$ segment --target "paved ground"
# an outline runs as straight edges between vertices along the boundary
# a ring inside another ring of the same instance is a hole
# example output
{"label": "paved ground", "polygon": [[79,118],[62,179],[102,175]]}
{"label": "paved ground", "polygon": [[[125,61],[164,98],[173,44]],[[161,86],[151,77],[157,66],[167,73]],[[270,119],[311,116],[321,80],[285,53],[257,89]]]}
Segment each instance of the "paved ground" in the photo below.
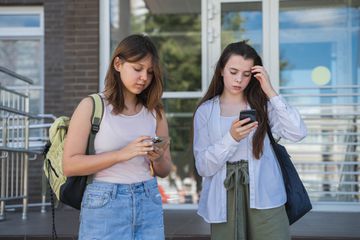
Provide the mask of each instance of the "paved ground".
{"label": "paved ground", "polygon": [[[324,212],[311,212],[291,227],[292,240],[360,240],[360,213],[346,213]],[[7,212],[6,220],[0,222],[0,239],[19,240],[39,240],[50,239],[51,233],[51,211],[42,214],[36,209],[31,209],[26,220],[21,220],[21,212]],[[196,215],[195,210],[165,210],[165,231],[167,240],[209,240],[210,229],[208,224],[204,223],[201,218]],[[56,211],[56,226],[59,238],[62,240],[71,240],[77,238],[79,212],[71,209],[60,209]]]}

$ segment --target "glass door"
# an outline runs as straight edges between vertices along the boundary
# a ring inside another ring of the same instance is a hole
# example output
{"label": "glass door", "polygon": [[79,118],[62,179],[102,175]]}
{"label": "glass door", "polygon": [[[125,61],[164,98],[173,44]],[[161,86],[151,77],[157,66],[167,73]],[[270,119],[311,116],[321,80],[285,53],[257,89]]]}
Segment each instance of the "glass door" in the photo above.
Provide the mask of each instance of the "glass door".
{"label": "glass door", "polygon": [[278,4],[273,1],[247,0],[215,0],[213,1],[205,1],[207,5],[205,14],[203,11],[203,18],[206,23],[203,30],[203,35],[207,37],[205,42],[203,42],[203,47],[207,50],[202,54],[207,58],[202,60],[207,63],[207,79],[210,81],[217,61],[224,47],[230,43],[243,40],[247,40],[258,52],[262,57],[264,65],[267,69],[276,87],[278,86],[278,61],[274,61],[278,53],[277,48],[278,44],[276,34],[269,34],[271,32],[276,33],[277,29],[272,23],[277,23],[277,8]]}

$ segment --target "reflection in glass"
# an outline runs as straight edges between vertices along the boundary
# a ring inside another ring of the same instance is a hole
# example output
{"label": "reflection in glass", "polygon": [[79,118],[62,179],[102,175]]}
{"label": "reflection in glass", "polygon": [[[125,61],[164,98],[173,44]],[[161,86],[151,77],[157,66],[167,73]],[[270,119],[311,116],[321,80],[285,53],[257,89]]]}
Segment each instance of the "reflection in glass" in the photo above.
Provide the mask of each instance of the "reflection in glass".
{"label": "reflection in glass", "polygon": [[159,51],[160,58],[164,66],[164,83],[165,91],[201,91],[201,29],[200,0],[193,1],[188,5],[181,1],[167,1],[135,0],[127,1],[111,0],[111,52],[115,48],[117,43],[126,36],[133,33],[145,33],[150,36],[156,45]]}
{"label": "reflection in glass", "polygon": [[167,118],[169,126],[169,132],[171,139],[171,149],[172,159],[175,166],[171,174],[166,179],[159,179],[159,184],[164,186],[165,189],[170,196],[167,203],[196,203],[198,199],[197,196],[198,185],[201,181],[195,173],[192,145],[192,116],[198,99],[167,99],[163,101],[167,114]]}
{"label": "reflection in glass", "polygon": [[[22,81],[1,72],[0,73],[1,82],[6,88],[15,90],[30,96],[30,113],[35,115],[36,114],[42,113],[42,101],[43,89],[41,81],[41,44],[39,40],[10,40],[2,39],[0,42],[0,66],[4,67],[16,73],[26,77],[33,81],[33,85],[30,86]],[[29,88],[34,90],[28,91]]]}
{"label": "reflection in glass", "polygon": [[305,118],[308,129],[308,136],[303,143],[294,145],[287,143],[291,150],[301,176],[313,200],[320,201],[359,201],[359,143],[359,123],[360,103],[359,99],[360,71],[359,38],[360,34],[360,1],[338,1],[332,0],[325,3],[321,1],[280,1],[280,8],[280,92],[292,104],[297,106]]}
{"label": "reflection in glass", "polygon": [[[29,78],[33,81],[35,85],[40,85],[40,62],[41,60],[40,41],[36,40],[10,40],[2,39],[0,42],[0,65],[9,69],[19,74]],[[3,85],[9,86],[24,85],[21,81],[8,77],[4,74],[5,79],[1,81],[5,84]]]}
{"label": "reflection in glass", "polygon": [[248,2],[243,3],[226,3],[221,5],[221,47],[222,49],[230,43],[243,40],[248,40],[257,51],[261,54],[262,52],[262,13],[261,2],[256,3]]}

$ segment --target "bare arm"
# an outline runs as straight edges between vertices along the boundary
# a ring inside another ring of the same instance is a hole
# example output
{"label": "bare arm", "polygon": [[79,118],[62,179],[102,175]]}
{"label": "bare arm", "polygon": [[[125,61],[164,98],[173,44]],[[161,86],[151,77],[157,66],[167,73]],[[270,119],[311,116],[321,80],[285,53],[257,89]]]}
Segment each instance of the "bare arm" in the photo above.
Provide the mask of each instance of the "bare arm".
{"label": "bare arm", "polygon": [[[153,163],[154,171],[157,176],[161,177],[165,177],[170,173],[172,166],[171,156],[170,151],[170,145],[168,142],[163,148],[155,149],[155,150],[148,153],[148,157]],[[164,112],[162,112],[162,119],[157,119],[156,135],[159,136],[163,136],[167,137],[169,136],[168,129],[168,125]]]}
{"label": "bare arm", "polygon": [[85,98],[80,103],[76,109],[71,119],[67,135],[65,140],[63,160],[63,171],[66,176],[79,176],[92,174],[109,167],[119,162],[126,161],[136,156],[142,155],[146,155],[147,151],[153,150],[149,143],[143,140],[148,139],[148,136],[143,136],[136,139],[124,148],[114,151],[93,155],[86,155],[87,142],[91,126],[91,117],[93,106],[91,98]]}

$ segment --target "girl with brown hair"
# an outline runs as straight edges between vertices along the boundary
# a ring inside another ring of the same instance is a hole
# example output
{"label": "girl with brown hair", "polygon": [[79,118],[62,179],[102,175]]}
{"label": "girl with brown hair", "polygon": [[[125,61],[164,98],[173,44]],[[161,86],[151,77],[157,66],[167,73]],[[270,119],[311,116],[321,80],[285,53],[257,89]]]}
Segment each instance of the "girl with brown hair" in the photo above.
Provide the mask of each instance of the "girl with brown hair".
{"label": "girl with brown hair", "polygon": [[155,176],[166,177],[169,173],[172,166],[169,147],[169,142],[160,147],[154,145],[150,138],[157,136],[168,137],[168,126],[162,106],[161,99],[163,88],[162,78],[157,51],[149,37],[142,35],[131,35],[122,40],[116,48],[106,75],[105,89],[102,95],[104,103],[104,112],[100,127],[94,142],[95,155],[86,155],[86,148],[91,125],[90,120],[93,108],[91,99],[86,98],[81,101],[72,116],[65,144],[63,162],[64,173],[69,176],[92,175],[92,182],[88,184],[84,193],[81,209],[79,239],[139,239],[150,240],[164,239],[164,231],[162,202]]}
{"label": "girl with brown hair", "polygon": [[[193,145],[196,169],[203,180],[199,203],[198,214],[211,224],[211,239],[216,240],[224,239],[265,240],[290,240],[289,225],[284,205],[286,201],[286,195],[280,169],[271,147],[266,128],[270,127],[272,132],[278,136],[293,141],[298,141],[306,136],[306,128],[298,112],[276,93],[272,86],[268,75],[262,64],[261,58],[253,48],[244,41],[229,44],[222,53],[218,62],[210,85],[205,95],[201,100],[194,115],[194,141]],[[244,110],[254,109],[256,113],[256,121],[246,118],[239,121],[239,113]]]}

